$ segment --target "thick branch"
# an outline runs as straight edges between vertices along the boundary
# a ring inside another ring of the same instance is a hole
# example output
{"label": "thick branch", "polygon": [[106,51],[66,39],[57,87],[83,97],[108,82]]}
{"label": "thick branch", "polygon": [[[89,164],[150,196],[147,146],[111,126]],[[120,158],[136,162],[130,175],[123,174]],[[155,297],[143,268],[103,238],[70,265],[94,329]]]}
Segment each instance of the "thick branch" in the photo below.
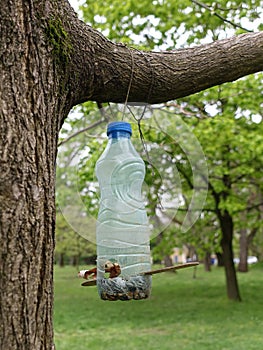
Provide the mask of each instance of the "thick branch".
{"label": "thick branch", "polygon": [[263,32],[245,34],[208,44],[195,47],[166,52],[144,52],[128,48],[124,45],[112,43],[99,33],[75,18],[71,25],[71,35],[74,51],[72,58],[72,81],[74,96],[74,104],[89,100],[104,102],[124,102],[126,97],[131,77],[132,81],[129,97],[130,102],[158,103],[187,96],[219,84],[233,81],[243,76],[261,71],[263,67]]}

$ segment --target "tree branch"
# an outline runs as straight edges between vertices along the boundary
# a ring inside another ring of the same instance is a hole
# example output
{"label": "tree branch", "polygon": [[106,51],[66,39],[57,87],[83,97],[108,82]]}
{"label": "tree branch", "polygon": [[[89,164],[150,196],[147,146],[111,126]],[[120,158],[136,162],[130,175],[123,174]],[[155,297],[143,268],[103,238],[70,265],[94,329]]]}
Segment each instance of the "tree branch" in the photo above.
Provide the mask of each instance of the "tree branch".
{"label": "tree branch", "polygon": [[258,72],[263,69],[263,32],[242,34],[234,37],[195,47],[164,52],[145,52],[129,48],[122,44],[117,44],[108,40],[100,33],[75,18],[70,21],[63,21],[70,33],[73,50],[70,63],[70,83],[72,95],[72,106],[88,100],[103,102],[113,102],[120,103],[125,101],[132,76],[128,102],[140,102],[153,104],[187,96],[214,86],[235,80],[246,75]]}
{"label": "tree branch", "polygon": [[78,135],[82,133],[92,129],[102,124],[107,122],[107,119],[101,119],[103,120],[99,120],[88,126],[82,129],[77,131],[69,136],[58,143],[58,147],[59,147],[67,142]]}

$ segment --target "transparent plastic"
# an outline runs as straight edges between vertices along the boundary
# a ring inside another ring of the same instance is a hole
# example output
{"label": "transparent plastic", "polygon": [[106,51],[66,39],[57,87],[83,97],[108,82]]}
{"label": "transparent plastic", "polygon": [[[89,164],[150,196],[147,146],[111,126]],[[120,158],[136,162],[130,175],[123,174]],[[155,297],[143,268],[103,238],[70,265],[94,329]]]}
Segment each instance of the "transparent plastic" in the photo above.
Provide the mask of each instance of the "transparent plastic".
{"label": "transparent plastic", "polygon": [[[151,285],[151,276],[144,276],[142,272],[151,271],[151,263],[149,239],[149,226],[146,212],[141,194],[141,189],[145,174],[145,166],[143,161],[133,146],[130,139],[130,133],[122,130],[118,131],[108,126],[108,130],[113,131],[109,135],[109,140],[106,148],[96,164],[96,175],[98,179],[100,188],[100,207],[98,216],[96,232],[97,248],[97,284],[100,297],[104,300],[118,300],[145,299],[150,295]],[[108,264],[120,267],[119,273],[113,278],[107,275],[105,269]]]}

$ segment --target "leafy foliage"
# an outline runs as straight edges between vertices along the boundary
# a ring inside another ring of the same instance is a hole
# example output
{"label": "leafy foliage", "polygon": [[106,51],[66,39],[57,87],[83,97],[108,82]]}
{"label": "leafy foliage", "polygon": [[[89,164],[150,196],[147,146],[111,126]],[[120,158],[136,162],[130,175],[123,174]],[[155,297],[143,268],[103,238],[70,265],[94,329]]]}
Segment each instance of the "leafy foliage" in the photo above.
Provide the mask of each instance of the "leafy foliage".
{"label": "leafy foliage", "polygon": [[[174,244],[182,245],[186,243],[195,247],[200,257],[208,251],[219,251],[221,236],[217,213],[227,211],[233,218],[237,235],[242,225],[246,225],[250,230],[258,224],[262,233],[261,223],[257,220],[262,194],[262,129],[263,125],[262,100],[263,81],[261,73],[241,79],[233,83],[228,83],[170,103],[164,106],[158,106],[153,112],[155,119],[149,119],[150,113],[145,113],[141,127],[145,142],[143,146],[140,140],[140,133],[135,123],[133,139],[136,147],[145,161],[147,170],[145,179],[144,194],[148,212],[152,225],[157,227],[154,236],[161,232],[164,240],[157,239],[153,241],[156,257],[169,252]],[[210,0],[204,2],[173,0],[155,1],[112,1],[90,0],[81,7],[84,20],[107,36],[111,40],[125,43],[141,49],[169,50],[212,41],[244,32],[241,27],[251,30],[261,29],[261,23],[263,4],[262,0],[250,0],[245,3],[239,0],[215,2]],[[95,218],[98,208],[98,190],[94,172],[94,166],[104,147],[106,138],[104,133],[106,120],[121,119],[124,115],[114,106],[106,107],[106,115],[102,116],[98,111],[95,103],[89,102],[78,108],[79,116],[72,118],[62,131],[64,135],[72,134],[102,119],[101,125],[73,138],[66,151],[71,159],[75,152],[81,152],[76,179],[71,181],[78,182],[78,189],[87,212]],[[209,190],[205,205],[199,221],[187,233],[180,229],[195,189],[193,185],[193,172],[197,172],[189,160],[189,153],[194,152],[194,148],[182,149],[182,142],[189,139],[188,135],[181,131],[179,123],[185,123],[188,131],[197,138],[204,152],[208,168],[208,179],[206,184]],[[126,110],[125,118],[134,121],[133,115]],[[240,221],[240,213],[245,213],[247,220]],[[141,111],[137,110],[134,115],[141,116]]]}
{"label": "leafy foliage", "polygon": [[[166,49],[173,49],[192,44],[197,44],[205,40],[207,41],[216,40],[225,37],[226,33],[233,35],[236,31],[240,34],[243,30],[236,26],[244,24],[248,30],[255,28],[259,29],[261,24],[260,17],[262,14],[262,0],[250,0],[245,3],[239,0],[223,0],[219,3],[211,0],[206,0],[205,3],[195,1],[173,0],[152,1],[144,0],[138,2],[134,0],[122,1],[116,0],[112,1],[92,0],[88,0],[81,8],[85,20],[93,27],[98,29],[110,39],[116,41],[121,41],[127,44],[140,46],[140,48],[161,50]],[[219,18],[217,15],[221,16],[225,21]]]}

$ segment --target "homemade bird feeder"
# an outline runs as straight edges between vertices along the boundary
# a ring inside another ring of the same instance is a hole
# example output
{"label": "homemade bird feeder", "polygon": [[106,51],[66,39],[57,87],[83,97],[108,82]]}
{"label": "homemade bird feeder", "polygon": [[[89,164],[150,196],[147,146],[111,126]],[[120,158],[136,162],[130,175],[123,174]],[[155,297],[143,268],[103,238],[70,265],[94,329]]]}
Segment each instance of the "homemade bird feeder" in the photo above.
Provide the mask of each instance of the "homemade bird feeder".
{"label": "homemade bird feeder", "polygon": [[137,300],[149,298],[151,290],[151,274],[198,265],[198,262],[179,265],[157,270],[151,270],[150,241],[150,231],[146,212],[141,194],[141,190],[145,174],[145,166],[143,161],[132,144],[130,138],[132,134],[131,124],[124,122],[112,122],[107,127],[108,144],[96,164],[96,175],[98,179],[100,188],[100,207],[98,215],[96,231],[97,255],[97,267],[89,270],[81,270],[78,275],[88,280],[81,285],[86,286],[97,285],[101,299],[113,301],[118,300]]}

